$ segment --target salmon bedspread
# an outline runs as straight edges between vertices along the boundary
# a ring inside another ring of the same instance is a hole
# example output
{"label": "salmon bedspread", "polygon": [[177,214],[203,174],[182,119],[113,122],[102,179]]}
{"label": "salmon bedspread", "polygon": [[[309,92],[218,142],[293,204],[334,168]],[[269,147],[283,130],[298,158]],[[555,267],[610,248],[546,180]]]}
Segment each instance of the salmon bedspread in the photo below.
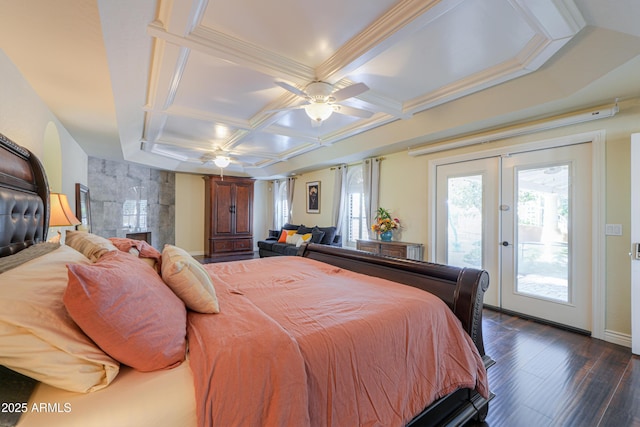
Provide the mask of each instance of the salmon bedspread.
{"label": "salmon bedspread", "polygon": [[489,395],[486,371],[479,353],[453,313],[439,298],[422,290],[353,272],[301,257],[273,257],[260,259],[205,265],[213,279],[221,309],[219,314],[189,313],[188,326],[190,361],[194,376],[199,426],[403,426],[435,400],[461,387],[476,389],[484,398]]}

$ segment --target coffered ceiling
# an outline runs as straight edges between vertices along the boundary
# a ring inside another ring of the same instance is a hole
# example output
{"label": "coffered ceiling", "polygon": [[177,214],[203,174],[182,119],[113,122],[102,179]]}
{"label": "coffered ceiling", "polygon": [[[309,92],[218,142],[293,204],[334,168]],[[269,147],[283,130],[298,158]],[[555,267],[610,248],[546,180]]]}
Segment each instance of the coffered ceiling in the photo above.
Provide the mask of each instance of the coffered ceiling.
{"label": "coffered ceiling", "polygon": [[[421,143],[547,113],[552,114],[640,94],[632,73],[640,69],[640,32],[629,14],[640,18],[640,9],[634,0],[623,0],[605,8],[596,0],[375,0],[326,0],[320,3],[296,0],[159,0],[99,0],[95,3],[78,0],[43,1],[27,0],[20,2],[2,0],[3,13],[0,22],[4,50],[90,156],[114,157],[162,168],[193,172],[217,172],[211,161],[218,154],[232,158],[226,173],[266,178],[317,167],[321,164],[352,159],[360,155],[400,149],[416,143],[416,137],[381,138],[381,130],[413,125],[439,108],[507,84],[536,85],[535,79],[526,75],[548,72],[549,83],[566,89],[545,96],[534,89],[530,100],[519,101],[507,95],[492,102],[506,105],[476,122],[423,130]],[[335,91],[362,82],[369,89],[339,102],[332,115],[317,126],[301,106],[310,102],[300,96],[315,80],[329,83]],[[573,77],[562,58],[583,60],[580,48],[591,50],[594,61],[606,54],[606,62]],[[371,136],[371,145],[347,147],[362,133]],[[45,37],[60,41],[47,50]],[[607,43],[617,45],[619,52],[607,50]],[[66,83],[67,92],[52,91]],[[58,52],[46,68],[43,61]],[[4,43],[10,33],[13,41]]]}

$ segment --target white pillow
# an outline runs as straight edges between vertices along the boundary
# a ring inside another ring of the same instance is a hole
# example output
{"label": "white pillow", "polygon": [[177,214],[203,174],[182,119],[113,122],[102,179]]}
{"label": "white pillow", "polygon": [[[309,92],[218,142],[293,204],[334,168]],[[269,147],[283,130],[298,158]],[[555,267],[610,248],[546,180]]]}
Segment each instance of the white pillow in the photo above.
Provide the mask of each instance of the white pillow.
{"label": "white pillow", "polygon": [[301,237],[297,240],[296,245],[298,247],[299,247],[304,243],[308,242],[311,240],[312,234],[310,233],[306,233],[308,234],[298,235]]}
{"label": "white pillow", "polygon": [[93,262],[96,262],[103,254],[117,249],[109,240],[103,237],[83,231],[67,230],[65,237],[65,244],[73,248],[87,257]]}
{"label": "white pillow", "polygon": [[83,254],[67,246],[62,246],[54,251],[25,263],[0,275],[0,364],[40,381],[62,389],[78,392],[96,391],[107,386],[116,376],[119,370],[119,363],[108,356],[84,334],[68,315],[62,300],[68,281],[67,263],[88,265],[92,263]]}
{"label": "white pillow", "polygon": [[287,237],[286,242],[286,243],[290,244],[297,245],[300,240],[302,239],[302,235],[295,233]]}
{"label": "white pillow", "polygon": [[162,278],[165,282],[184,303],[190,309],[202,313],[219,313],[220,311],[218,302],[213,283],[210,276],[201,264],[192,257],[189,253],[182,249],[172,245],[166,244],[163,249],[162,254],[161,272]]}

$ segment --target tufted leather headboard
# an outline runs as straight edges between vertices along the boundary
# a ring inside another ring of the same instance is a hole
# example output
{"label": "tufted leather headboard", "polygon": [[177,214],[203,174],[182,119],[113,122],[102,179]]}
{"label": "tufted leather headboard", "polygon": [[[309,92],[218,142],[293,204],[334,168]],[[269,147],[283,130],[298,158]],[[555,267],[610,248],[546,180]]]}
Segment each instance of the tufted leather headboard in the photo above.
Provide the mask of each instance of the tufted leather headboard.
{"label": "tufted leather headboard", "polygon": [[0,133],[0,256],[10,255],[36,243],[46,240],[49,220],[49,187],[44,169],[38,158],[28,150],[18,145]]}

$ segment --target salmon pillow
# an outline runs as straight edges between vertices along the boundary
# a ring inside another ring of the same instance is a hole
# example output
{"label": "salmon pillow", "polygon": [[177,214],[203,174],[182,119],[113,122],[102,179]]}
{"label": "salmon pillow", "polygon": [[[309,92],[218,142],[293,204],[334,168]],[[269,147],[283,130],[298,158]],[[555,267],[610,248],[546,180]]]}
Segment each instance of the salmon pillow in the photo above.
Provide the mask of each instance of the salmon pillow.
{"label": "salmon pillow", "polygon": [[186,352],[186,309],[183,302],[169,289],[154,269],[130,254],[116,250],[106,253],[94,265],[68,264],[68,285],[63,297],[64,304],[71,317],[84,332],[106,353],[115,359],[142,372],[146,372],[175,367],[184,360]]}
{"label": "salmon pillow", "polygon": [[115,247],[121,251],[130,253],[151,266],[160,274],[162,257],[160,252],[148,243],[146,241],[127,238],[112,237],[108,239]]}

